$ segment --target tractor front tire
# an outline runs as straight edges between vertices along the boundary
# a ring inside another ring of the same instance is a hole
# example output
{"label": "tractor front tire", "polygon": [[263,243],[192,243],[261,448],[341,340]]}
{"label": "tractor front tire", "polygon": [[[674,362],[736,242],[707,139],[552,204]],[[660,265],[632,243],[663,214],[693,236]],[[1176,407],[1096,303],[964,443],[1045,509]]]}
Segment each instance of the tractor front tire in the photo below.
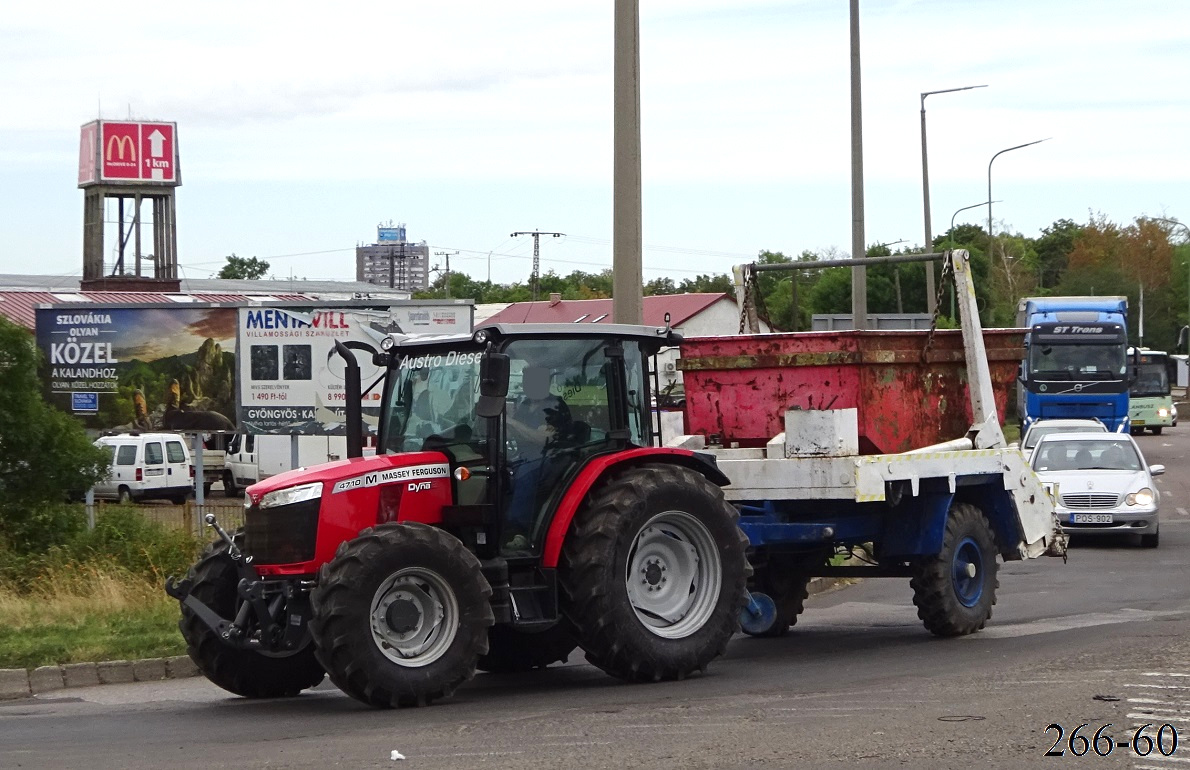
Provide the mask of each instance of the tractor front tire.
{"label": "tractor front tire", "polygon": [[311,625],[318,657],[332,680],[343,692],[372,707],[385,708],[425,705],[452,694],[457,687],[474,676],[478,657],[488,650],[488,628],[495,621],[489,600],[492,590],[482,574],[479,561],[458,539],[442,530],[420,523],[397,523],[366,529],[355,539],[341,544],[334,559],[320,568],[317,587],[311,595],[313,613]]}
{"label": "tractor front tire", "polygon": [[724,651],[739,626],[738,614],[747,601],[746,582],[751,570],[745,555],[747,540],[738,526],[738,511],[725,501],[722,490],[695,470],[676,465],[648,464],[615,472],[594,488],[572,523],[563,550],[559,572],[564,612],[572,624],[589,661],[614,677],[637,682],[681,679],[704,668]]}
{"label": "tractor front tire", "polygon": [[556,662],[565,662],[578,644],[572,631],[566,625],[564,620],[543,631],[528,631],[505,625],[495,625],[488,631],[488,651],[478,659],[477,669],[491,673],[508,673],[523,672],[545,667]]}
{"label": "tractor front tire", "polygon": [[983,628],[991,616],[998,586],[998,552],[991,527],[981,509],[966,503],[954,503],[948,513],[940,554],[917,560],[913,565],[912,589],[919,616],[927,630],[938,636],[947,637],[971,634]]}
{"label": "tractor front tire", "polygon": [[[293,696],[320,683],[324,677],[324,671],[315,658],[313,644],[308,643],[300,649],[287,655],[268,654],[230,646],[183,604],[179,628],[187,643],[188,654],[202,673],[213,683],[234,694],[249,698],[272,698]],[[225,619],[235,618],[239,603],[237,587],[240,575],[229,555],[226,543],[219,541],[208,546],[198,561],[189,571],[188,578],[194,581],[190,594]]]}

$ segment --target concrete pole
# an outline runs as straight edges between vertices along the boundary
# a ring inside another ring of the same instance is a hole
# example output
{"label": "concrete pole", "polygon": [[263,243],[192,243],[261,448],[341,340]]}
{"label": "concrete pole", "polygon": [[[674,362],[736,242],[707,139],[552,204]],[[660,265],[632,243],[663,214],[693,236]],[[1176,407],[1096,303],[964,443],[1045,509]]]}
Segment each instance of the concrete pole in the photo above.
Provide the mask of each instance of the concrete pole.
{"label": "concrete pole", "polygon": [[615,0],[614,39],[614,103],[613,258],[613,319],[614,323],[643,324],[642,207],[639,76],[639,0]]}
{"label": "concrete pole", "polygon": [[[924,241],[925,252],[933,252],[929,189],[925,100],[927,93],[922,93],[920,114],[922,158],[923,195]],[[932,315],[936,309],[935,281],[934,266],[932,262],[925,263],[927,311]]]}
{"label": "concrete pole", "polygon": [[[864,226],[863,161],[862,150],[862,117],[859,22],[859,0],[850,0],[851,113],[852,187],[852,258],[863,258],[866,254]],[[867,306],[866,266],[852,267],[852,306],[853,328],[859,330],[868,329]]]}

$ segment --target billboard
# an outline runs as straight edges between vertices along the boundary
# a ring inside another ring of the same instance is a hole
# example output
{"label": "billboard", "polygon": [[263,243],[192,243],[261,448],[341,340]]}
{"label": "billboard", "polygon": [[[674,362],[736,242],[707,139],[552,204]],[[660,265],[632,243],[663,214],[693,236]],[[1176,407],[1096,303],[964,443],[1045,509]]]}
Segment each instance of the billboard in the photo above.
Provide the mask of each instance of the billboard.
{"label": "billboard", "polygon": [[109,121],[98,120],[85,125],[81,129],[79,172],[79,186],[84,187],[100,183],[125,183],[175,186],[180,184],[175,122]]}
{"label": "billboard", "polygon": [[378,227],[377,243],[397,243],[406,241],[406,227],[402,225],[400,226],[384,226]]}
{"label": "billboard", "polygon": [[201,306],[152,306],[118,307],[97,305],[47,307],[36,309],[36,340],[44,358],[47,399],[59,408],[78,417],[87,427],[102,431],[156,430],[216,432],[235,429],[235,380],[236,308]]}
{"label": "billboard", "polygon": [[412,303],[400,306],[346,307],[321,306],[245,307],[238,310],[239,390],[239,423],[245,432],[260,434],[345,435],[345,363],[333,350],[336,339],[354,348],[361,371],[361,382],[364,395],[361,404],[366,430],[374,435],[380,422],[383,371],[372,365],[372,353],[380,350],[380,340],[389,333],[466,333],[471,330],[472,304]]}

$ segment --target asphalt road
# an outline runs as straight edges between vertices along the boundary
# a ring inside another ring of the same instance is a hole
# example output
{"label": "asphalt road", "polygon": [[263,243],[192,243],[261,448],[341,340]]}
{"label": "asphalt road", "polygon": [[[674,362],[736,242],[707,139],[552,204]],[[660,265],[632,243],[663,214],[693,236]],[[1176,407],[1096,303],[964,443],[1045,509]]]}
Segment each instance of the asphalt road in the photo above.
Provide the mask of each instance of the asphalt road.
{"label": "asphalt road", "polygon": [[[326,684],[296,699],[258,703],[230,697],[202,679],[75,689],[47,697],[0,704],[0,767],[76,768],[368,767],[417,768],[557,768],[911,767],[919,768],[1068,766],[1170,768],[1190,766],[1190,489],[1190,424],[1138,439],[1151,463],[1164,463],[1162,545],[1155,552],[1124,542],[1075,544],[1068,563],[1049,558],[1002,567],[998,606],[987,629],[971,637],[941,641],[930,636],[917,621],[907,580],[871,580],[812,598],[793,635],[779,640],[737,639],[706,675],[683,682],[638,686],[620,684],[573,656],[568,664],[527,675],[481,675],[449,701],[424,709],[383,712],[367,710]],[[1181,739],[1172,756],[1137,756],[1131,742],[1137,727],[1148,722],[1173,725]],[[1082,723],[1089,739],[1102,724],[1115,741],[1108,756],[1071,756],[1070,732]],[[1065,757],[1043,757],[1059,734],[1050,724],[1062,726]],[[392,761],[394,749],[407,759]]]}

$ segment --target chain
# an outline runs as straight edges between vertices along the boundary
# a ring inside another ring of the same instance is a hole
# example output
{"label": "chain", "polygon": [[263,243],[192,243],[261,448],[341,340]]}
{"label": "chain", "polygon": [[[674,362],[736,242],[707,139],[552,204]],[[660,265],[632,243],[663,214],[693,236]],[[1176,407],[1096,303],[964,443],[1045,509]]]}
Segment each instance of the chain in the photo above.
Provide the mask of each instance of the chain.
{"label": "chain", "polygon": [[738,333],[742,335],[746,333],[748,311],[754,302],[754,278],[755,274],[750,265],[743,267],[743,274],[740,279],[744,282],[744,297],[743,304],[740,309],[740,320]]}
{"label": "chain", "polygon": [[948,277],[953,281],[953,276],[951,260],[951,251],[946,251],[937,287],[937,295],[935,299],[935,308],[932,316],[930,328],[921,355],[921,363],[926,363],[933,344],[939,318]]}

